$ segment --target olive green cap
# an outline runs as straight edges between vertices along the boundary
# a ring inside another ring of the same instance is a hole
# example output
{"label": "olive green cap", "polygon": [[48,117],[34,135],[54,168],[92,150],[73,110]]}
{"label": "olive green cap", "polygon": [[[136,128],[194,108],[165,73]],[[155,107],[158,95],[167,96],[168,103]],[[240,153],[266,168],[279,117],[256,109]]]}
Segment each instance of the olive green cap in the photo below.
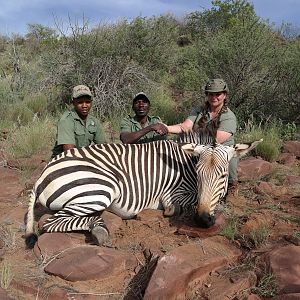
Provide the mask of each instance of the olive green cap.
{"label": "olive green cap", "polygon": [[87,86],[83,85],[78,85],[73,88],[73,91],[72,95],[73,99],[75,98],[75,99],[80,97],[83,96],[87,96],[92,97],[92,94],[90,90]]}
{"label": "olive green cap", "polygon": [[228,94],[229,90],[227,83],[222,79],[212,79],[208,81],[205,87],[205,93],[212,92],[210,93],[227,92]]}

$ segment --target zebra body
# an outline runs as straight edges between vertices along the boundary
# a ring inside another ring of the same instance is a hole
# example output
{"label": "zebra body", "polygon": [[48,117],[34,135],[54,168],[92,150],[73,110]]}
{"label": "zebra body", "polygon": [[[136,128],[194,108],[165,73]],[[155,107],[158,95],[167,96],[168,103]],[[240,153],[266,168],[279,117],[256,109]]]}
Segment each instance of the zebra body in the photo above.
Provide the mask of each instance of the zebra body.
{"label": "zebra body", "polygon": [[204,145],[186,144],[182,146],[172,141],[159,141],[145,144],[108,144],[94,145],[78,149],[74,148],[67,151],[54,158],[44,169],[33,189],[28,211],[26,230],[26,243],[30,248],[36,240],[33,236],[34,205],[38,201],[44,206],[57,212],[47,220],[43,227],[44,231],[49,232],[81,230],[90,230],[100,245],[107,236],[108,231],[99,213],[107,209],[124,218],[131,218],[141,211],[148,208],[156,209],[162,207],[165,211],[165,215],[172,215],[179,207],[184,210],[196,206],[200,215],[210,219],[205,221],[203,226],[210,227],[214,222],[213,215],[215,207],[219,199],[225,195],[227,187],[228,175],[228,163],[234,152],[234,148],[218,145]]}

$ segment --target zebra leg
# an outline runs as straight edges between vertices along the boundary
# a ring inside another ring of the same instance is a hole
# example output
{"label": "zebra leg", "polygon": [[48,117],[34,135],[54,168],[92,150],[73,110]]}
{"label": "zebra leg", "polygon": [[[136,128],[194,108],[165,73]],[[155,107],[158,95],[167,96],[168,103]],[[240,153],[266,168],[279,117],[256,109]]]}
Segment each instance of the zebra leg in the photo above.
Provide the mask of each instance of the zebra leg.
{"label": "zebra leg", "polygon": [[72,204],[72,208],[66,207],[52,216],[48,218],[43,226],[43,231],[48,232],[67,232],[81,230],[85,230],[90,231],[95,239],[97,244],[101,245],[107,240],[109,236],[109,232],[101,216],[93,214],[88,216],[80,214],[78,210]]}
{"label": "zebra leg", "polygon": [[175,215],[176,216],[180,215],[182,211],[181,206],[177,203],[169,203],[169,204],[165,206],[164,204],[164,216],[170,217]]}

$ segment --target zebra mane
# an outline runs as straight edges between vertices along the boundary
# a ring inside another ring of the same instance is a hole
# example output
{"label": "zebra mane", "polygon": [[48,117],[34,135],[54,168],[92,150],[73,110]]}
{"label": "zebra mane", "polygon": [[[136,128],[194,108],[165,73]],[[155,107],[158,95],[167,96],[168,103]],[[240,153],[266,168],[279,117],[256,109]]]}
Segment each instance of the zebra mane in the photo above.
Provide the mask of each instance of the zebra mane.
{"label": "zebra mane", "polygon": [[216,142],[215,134],[214,136],[212,133],[212,132],[206,129],[197,129],[199,130],[181,133],[175,141],[180,144],[191,143],[193,143],[203,145],[208,145],[206,144],[213,145],[215,148]]}

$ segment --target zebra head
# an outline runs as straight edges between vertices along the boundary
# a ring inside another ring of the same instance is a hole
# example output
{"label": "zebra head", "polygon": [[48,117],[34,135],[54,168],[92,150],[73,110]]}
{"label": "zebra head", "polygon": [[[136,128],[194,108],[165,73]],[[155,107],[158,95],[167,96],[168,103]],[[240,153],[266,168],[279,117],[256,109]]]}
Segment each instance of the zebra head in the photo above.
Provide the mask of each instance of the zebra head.
{"label": "zebra head", "polygon": [[226,194],[228,185],[229,165],[230,160],[234,157],[239,157],[244,155],[257,146],[262,140],[247,144],[237,144],[233,147],[216,144],[205,145],[189,144],[182,146],[183,150],[195,156],[200,157],[195,167],[197,178],[198,197],[197,202],[197,211],[195,217],[196,223],[201,227],[209,228],[211,226],[215,224],[215,209],[220,199],[222,199]]}

